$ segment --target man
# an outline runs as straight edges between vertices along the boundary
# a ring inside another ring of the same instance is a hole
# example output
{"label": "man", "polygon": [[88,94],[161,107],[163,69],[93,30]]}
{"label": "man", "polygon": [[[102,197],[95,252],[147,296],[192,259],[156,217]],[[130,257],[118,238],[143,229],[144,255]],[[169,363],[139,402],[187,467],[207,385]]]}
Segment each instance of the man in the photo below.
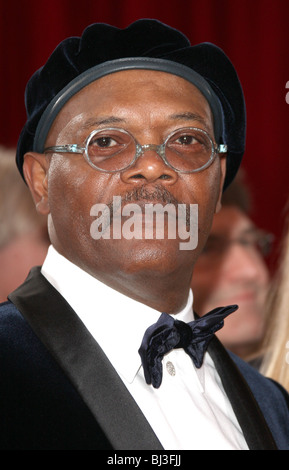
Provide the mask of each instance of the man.
{"label": "man", "polygon": [[269,271],[264,258],[269,251],[273,236],[257,228],[249,216],[250,208],[249,195],[241,173],[224,193],[222,200],[222,209],[214,217],[211,231],[204,249],[195,265],[192,282],[192,289],[194,293],[194,308],[197,313],[202,316],[217,305],[226,305],[235,302],[239,307],[238,311],[226,319],[224,327],[217,332],[217,336],[228,349],[248,361],[255,359],[264,334],[266,322],[264,307],[269,281]]}
{"label": "man", "polygon": [[[42,69],[34,74],[26,91],[28,118],[18,142],[17,163],[32,193],[38,212],[47,215],[51,246],[42,268],[33,270],[26,282],[10,295],[8,303],[2,305],[1,420],[1,446],[7,449],[52,449],[67,450],[126,449],[265,449],[288,448],[289,441],[287,395],[237,359],[238,368],[211,333],[222,326],[222,317],[235,310],[235,306],[223,307],[206,317],[194,320],[190,287],[193,266],[206,241],[215,211],[219,208],[223,187],[229,184],[238,168],[244,148],[245,122],[243,96],[235,70],[222,51],[212,45],[191,46],[182,34],[154,20],[140,20],[123,30],[99,23],[88,27],[81,38],[71,38],[61,43]],[[152,205],[169,208],[163,218],[166,235],[161,238],[158,223],[144,217]],[[187,227],[192,240],[184,241]],[[179,229],[172,235],[174,223]],[[196,234],[196,204],[198,221]]]}

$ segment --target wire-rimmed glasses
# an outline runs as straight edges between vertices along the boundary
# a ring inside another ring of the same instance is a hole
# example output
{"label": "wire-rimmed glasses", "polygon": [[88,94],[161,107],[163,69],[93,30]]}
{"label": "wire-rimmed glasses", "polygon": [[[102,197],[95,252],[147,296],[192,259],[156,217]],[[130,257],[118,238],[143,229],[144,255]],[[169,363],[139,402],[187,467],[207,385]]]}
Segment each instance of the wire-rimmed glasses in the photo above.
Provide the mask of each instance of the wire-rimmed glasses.
{"label": "wire-rimmed glasses", "polygon": [[185,173],[193,173],[201,171],[208,167],[214,160],[217,154],[227,153],[227,145],[216,145],[205,130],[194,127],[186,127],[175,130],[169,134],[161,145],[151,144],[140,145],[131,133],[123,129],[110,127],[108,128],[93,130],[86,139],[84,147],[74,144],[69,144],[44,148],[44,153],[79,153],[83,154],[88,164],[98,171],[113,173],[123,171],[131,167],[142,154],[146,151],[155,151],[167,166],[178,172]]}

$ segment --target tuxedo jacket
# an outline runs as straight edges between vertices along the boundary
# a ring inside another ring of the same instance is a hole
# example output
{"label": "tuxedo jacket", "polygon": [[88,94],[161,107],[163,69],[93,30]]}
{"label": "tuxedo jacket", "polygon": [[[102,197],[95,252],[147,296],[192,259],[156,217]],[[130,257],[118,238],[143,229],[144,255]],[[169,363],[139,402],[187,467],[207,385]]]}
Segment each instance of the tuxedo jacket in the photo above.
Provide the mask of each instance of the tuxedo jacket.
{"label": "tuxedo jacket", "polygon": [[[26,281],[9,296],[9,300],[0,306],[0,450],[13,450],[163,450],[162,446],[148,422],[103,352],[76,314],[66,301],[42,275],[39,268],[33,268]],[[250,450],[266,450],[289,449],[289,428],[288,395],[281,386],[261,376],[258,372],[236,357],[228,353],[215,336],[210,343],[208,350],[214,362]]]}

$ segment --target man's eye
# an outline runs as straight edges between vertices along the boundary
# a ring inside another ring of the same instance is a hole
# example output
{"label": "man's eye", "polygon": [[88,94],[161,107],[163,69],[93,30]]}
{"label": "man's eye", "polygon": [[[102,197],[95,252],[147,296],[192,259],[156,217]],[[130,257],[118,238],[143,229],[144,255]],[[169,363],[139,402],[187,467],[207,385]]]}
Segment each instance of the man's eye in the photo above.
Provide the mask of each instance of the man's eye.
{"label": "man's eye", "polygon": [[197,142],[195,138],[193,136],[189,135],[184,135],[177,138],[175,142],[180,144],[183,145],[190,145]]}
{"label": "man's eye", "polygon": [[103,137],[99,137],[93,140],[90,144],[93,145],[104,148],[111,147],[115,145],[117,145],[117,143],[114,139],[110,137],[106,137],[102,136]]}
{"label": "man's eye", "polygon": [[167,145],[168,148],[174,149],[177,151],[184,151],[190,151],[195,153],[198,152],[205,152],[210,151],[210,143],[206,136],[200,133],[194,132],[183,132],[185,133],[180,132],[171,137],[168,142]]}
{"label": "man's eye", "polygon": [[242,238],[239,240],[239,244],[243,246],[252,246],[257,242],[253,239],[247,238]]}

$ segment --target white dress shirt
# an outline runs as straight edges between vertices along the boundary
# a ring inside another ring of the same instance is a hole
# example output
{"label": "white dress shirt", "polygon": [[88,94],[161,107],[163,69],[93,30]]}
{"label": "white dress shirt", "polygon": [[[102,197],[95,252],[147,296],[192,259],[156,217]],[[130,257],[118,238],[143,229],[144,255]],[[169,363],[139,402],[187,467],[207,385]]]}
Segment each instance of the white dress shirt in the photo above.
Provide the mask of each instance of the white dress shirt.
{"label": "white dress shirt", "polygon": [[[165,450],[193,449],[198,450],[243,450],[248,448],[244,437],[210,356],[206,352],[203,365],[200,369],[196,369],[190,357],[181,349],[173,350],[163,358],[163,379],[159,390],[146,384],[138,351],[145,331],[149,326],[157,321],[161,313],[145,305],[125,296],[97,280],[59,254],[51,245],[42,268],[42,273],[66,300],[77,314],[103,350],[150,424]],[[173,318],[187,322],[193,320],[192,293],[190,293],[186,307]]]}

